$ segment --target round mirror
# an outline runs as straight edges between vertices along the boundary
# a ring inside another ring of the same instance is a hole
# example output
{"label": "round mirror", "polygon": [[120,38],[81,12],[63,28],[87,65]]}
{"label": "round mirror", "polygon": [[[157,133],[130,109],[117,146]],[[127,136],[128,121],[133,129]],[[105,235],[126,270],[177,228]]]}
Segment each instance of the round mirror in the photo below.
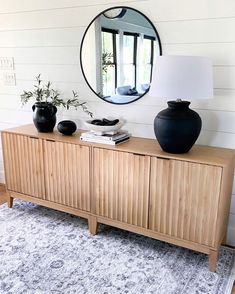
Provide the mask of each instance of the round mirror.
{"label": "round mirror", "polygon": [[127,7],[113,7],[102,12],[90,23],[85,32],[82,41],[80,53],[80,59],[82,71],[85,79],[92,91],[102,99],[110,103],[119,104],[125,104],[133,102],[140,98],[148,91],[151,80],[153,66],[155,57],[161,54],[162,50],[159,36],[151,21],[144,15],[135,9]]}

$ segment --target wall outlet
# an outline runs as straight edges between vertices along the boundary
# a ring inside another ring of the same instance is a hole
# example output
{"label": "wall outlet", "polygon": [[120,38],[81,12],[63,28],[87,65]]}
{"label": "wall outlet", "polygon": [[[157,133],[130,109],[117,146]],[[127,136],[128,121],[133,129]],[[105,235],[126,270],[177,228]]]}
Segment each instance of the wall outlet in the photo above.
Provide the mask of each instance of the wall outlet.
{"label": "wall outlet", "polygon": [[14,70],[14,58],[12,57],[0,57],[0,70]]}
{"label": "wall outlet", "polygon": [[3,84],[6,86],[15,86],[16,84],[16,82],[15,73],[11,72],[6,72],[4,73],[3,74]]}

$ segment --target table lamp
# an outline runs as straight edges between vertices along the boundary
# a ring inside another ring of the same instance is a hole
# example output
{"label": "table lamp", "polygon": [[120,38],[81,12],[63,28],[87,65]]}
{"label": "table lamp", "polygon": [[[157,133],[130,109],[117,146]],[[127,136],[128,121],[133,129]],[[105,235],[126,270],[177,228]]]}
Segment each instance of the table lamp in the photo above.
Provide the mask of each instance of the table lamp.
{"label": "table lamp", "polygon": [[167,152],[172,153],[185,153],[190,150],[200,134],[202,122],[200,116],[194,111],[189,108],[190,102],[182,99],[187,99],[191,100],[196,99],[205,99],[213,97],[213,83],[212,62],[208,57],[190,56],[166,56],[162,56],[156,57],[156,61],[154,66],[152,80],[150,88],[149,95],[162,98],[175,99],[172,101],[167,101],[168,108],[158,113],[154,121],[154,131],[157,139],[162,149]]}

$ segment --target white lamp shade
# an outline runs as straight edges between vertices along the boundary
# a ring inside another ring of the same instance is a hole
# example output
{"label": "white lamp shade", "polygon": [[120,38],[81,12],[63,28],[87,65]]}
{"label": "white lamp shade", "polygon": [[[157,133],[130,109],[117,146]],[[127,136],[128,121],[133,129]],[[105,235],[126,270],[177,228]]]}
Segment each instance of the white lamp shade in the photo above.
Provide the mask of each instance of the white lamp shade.
{"label": "white lamp shade", "polygon": [[205,99],[213,97],[213,81],[212,62],[209,58],[196,56],[160,56],[156,58],[156,62],[153,69],[153,74],[149,94],[151,96],[170,99],[184,99],[188,100],[197,99]]}

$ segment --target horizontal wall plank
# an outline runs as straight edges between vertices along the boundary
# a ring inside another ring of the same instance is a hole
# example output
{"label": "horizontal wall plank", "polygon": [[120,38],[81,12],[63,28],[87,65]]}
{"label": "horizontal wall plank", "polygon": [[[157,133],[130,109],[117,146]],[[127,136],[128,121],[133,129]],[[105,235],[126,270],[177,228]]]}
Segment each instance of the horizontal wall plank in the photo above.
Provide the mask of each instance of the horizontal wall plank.
{"label": "horizontal wall plank", "polygon": [[[221,111],[235,111],[235,90],[227,89],[215,89],[214,92],[214,98],[212,99],[203,99],[205,100],[200,99],[191,101],[191,108],[198,109],[216,110]],[[142,105],[154,106],[156,105],[160,106],[164,109],[166,108],[168,99],[166,98],[161,98],[151,97],[148,95],[146,95],[139,100],[135,102],[135,104]],[[190,97],[188,100],[190,101]]]}
{"label": "horizontal wall plank", "polygon": [[10,2],[1,0],[0,2],[1,6],[1,14],[10,13],[29,11],[42,10],[61,9],[71,7],[93,6],[104,5],[112,5],[110,6],[125,5],[131,3],[145,2],[148,0],[96,0],[92,0],[90,3],[86,0],[59,0],[61,1],[55,0],[49,0],[51,1],[43,0],[30,1],[28,0],[21,0],[20,2],[17,0],[11,0]]}
{"label": "horizontal wall plank", "polygon": [[146,13],[149,13],[149,7],[157,7],[157,17],[161,20],[171,20],[194,19],[224,17],[228,17],[235,16],[235,4],[233,0],[227,0],[223,1],[219,0],[200,0],[196,1],[192,0],[178,0],[176,5],[182,9],[175,9],[175,7],[171,1],[161,0],[148,0],[150,1],[142,0],[95,0],[91,1],[83,0],[59,0],[61,1],[54,0],[46,1],[48,0],[33,1],[25,0],[17,1],[19,0],[5,1],[1,0],[1,13],[10,13],[36,10],[59,9],[70,7],[107,5],[126,5],[130,4],[133,6],[140,4],[142,2],[147,3],[143,6],[143,10],[146,10]]}
{"label": "horizontal wall plank", "polygon": [[214,67],[214,87],[217,88],[227,88],[234,89],[235,87],[235,68],[234,66],[228,67],[221,67],[217,66],[219,67]]}
{"label": "horizontal wall plank", "polygon": [[79,46],[83,35],[85,31],[86,27],[76,27],[74,28],[70,27],[68,28],[42,29],[10,31],[0,31],[0,47],[7,47],[5,48],[14,47],[56,47],[74,47]]}
{"label": "horizontal wall plank", "polygon": [[[33,122],[33,114],[32,110],[10,110],[0,109],[1,122],[0,125],[0,130],[26,124],[32,124]],[[60,121],[63,113],[63,111],[59,111],[57,114],[57,121]]]}
{"label": "horizontal wall plank", "polygon": [[203,129],[211,131],[223,132],[227,132],[234,133],[235,135],[235,112],[229,112],[205,110],[199,110],[197,111],[201,117],[202,121],[202,125]]}
{"label": "horizontal wall plank", "polygon": [[31,123],[32,121],[32,114],[30,111],[26,111],[20,110],[22,111],[16,110],[11,110],[7,111],[4,109],[0,109],[0,113],[1,121],[7,124],[19,124],[19,125]]}
{"label": "horizontal wall plank", "polygon": [[21,30],[53,28],[72,27],[83,26],[87,26],[91,21],[100,12],[100,7],[81,7],[69,8],[61,10],[55,10],[35,11],[25,12],[18,14],[5,14],[1,15],[0,22],[0,31],[13,30]]}
{"label": "horizontal wall plank", "polygon": [[84,80],[81,69],[78,65],[75,64],[71,65],[62,64],[57,65],[53,64],[28,64],[22,65],[20,64],[15,67],[16,79],[16,84],[18,80],[35,80],[35,77],[40,73],[41,73],[44,80],[52,80],[52,79],[57,82],[62,82],[71,83],[78,82],[82,80]]}
{"label": "horizontal wall plank", "polygon": [[[196,100],[192,101],[191,107],[195,109],[202,109],[224,111],[235,111],[235,90],[223,89],[214,89],[214,99]],[[111,108],[115,108],[117,106],[103,102],[100,98],[95,95],[86,84],[85,81],[70,83],[62,82],[64,81],[59,82],[55,81],[52,75],[52,80],[51,78],[53,88],[58,89],[61,93],[61,97],[66,98],[71,97],[72,90],[77,91],[80,99],[84,100],[98,103],[95,107],[102,107],[107,104]],[[10,108],[14,108],[14,102],[18,103],[20,98],[19,97],[23,90],[33,90],[33,86],[35,82],[35,78],[31,80],[21,80],[17,79],[17,86],[14,87],[4,86],[0,79],[0,104],[5,108],[9,107]],[[159,106],[161,109],[165,109],[167,105],[167,99],[151,97],[147,93],[145,96],[133,103],[128,105],[123,105],[123,110],[127,107],[131,107],[134,105],[139,105],[140,107],[143,105],[151,107]],[[42,74],[42,80],[47,81],[44,77]]]}
{"label": "horizontal wall plank", "polygon": [[[96,108],[95,115],[98,117],[117,117],[132,123],[140,124],[152,124],[157,113],[163,109],[158,106],[152,107],[141,105],[132,104],[132,106],[128,105],[114,105],[103,102],[100,107],[96,107],[98,102],[88,102],[95,110]],[[202,128],[206,131],[224,132],[231,133],[235,135],[235,113],[233,112],[214,111],[208,110],[197,110],[202,119]],[[76,117],[78,111],[72,110],[67,113],[73,117]],[[123,112],[125,114],[123,117]]]}
{"label": "horizontal wall plank", "polygon": [[[229,93],[225,93],[224,95],[217,96],[215,95],[213,99],[193,101],[192,106],[195,109],[203,109],[219,111],[230,112],[234,112],[235,110],[235,95],[231,96],[229,96]],[[226,92],[228,91],[223,91]]]}
{"label": "horizontal wall plank", "polygon": [[[34,86],[36,82],[35,75],[32,79],[26,80],[19,80],[17,77],[17,82],[16,86],[7,86],[3,85],[3,81],[1,79],[0,82],[0,94],[3,98],[5,94],[6,95],[9,95],[18,96],[18,98],[21,93],[22,95],[23,90],[33,90]],[[84,83],[76,82],[71,82],[67,83],[63,81],[55,81],[52,76],[50,80],[52,82],[52,86],[53,88],[58,90],[66,96],[71,96],[72,92],[70,91],[74,90],[80,92],[81,89],[84,94],[84,95],[88,96],[91,91],[85,83],[85,81],[82,82]],[[43,83],[47,82],[49,80],[42,74],[41,76]],[[9,96],[9,99],[17,99],[15,98],[10,98]],[[97,97],[96,95],[93,96]]]}
{"label": "horizontal wall plank", "polygon": [[20,125],[21,125],[25,124],[20,122],[15,123],[5,122],[1,121],[0,124],[0,131],[4,130],[5,129],[12,128],[16,127]]}
{"label": "horizontal wall plank", "polygon": [[[78,42],[76,46],[60,46],[43,46],[43,40],[41,40],[41,46],[35,47],[15,47],[11,48],[5,47],[0,47],[0,56],[13,56],[16,64],[40,63],[45,64],[79,64],[80,50]],[[166,55],[190,55],[207,56],[211,58],[214,66],[235,66],[235,43],[222,43],[212,44],[170,44],[166,46],[163,53]],[[71,34],[71,39],[78,39],[78,30],[74,30]],[[66,33],[63,29],[60,33],[60,41]],[[1,38],[1,32],[0,35]]]}
{"label": "horizontal wall plank", "polygon": [[[84,78],[80,67],[76,64],[35,64],[29,63],[31,64],[19,64],[15,66],[16,82],[19,80],[34,80],[36,76],[40,73],[42,74],[45,80],[53,80],[57,82],[65,82],[69,83],[80,82],[84,82]],[[217,88],[234,89],[235,81],[235,65],[230,67],[214,67],[214,87]]]}
{"label": "horizontal wall plank", "polygon": [[[200,19],[224,17],[230,17],[235,16],[235,4],[233,0],[223,0],[225,1],[217,0],[196,0],[198,1],[190,0],[177,0],[177,7],[173,5],[172,1],[160,0],[149,0],[149,5],[142,10],[152,14],[158,20],[166,21],[171,20],[194,19]],[[153,10],[149,10],[149,6],[152,7],[156,7],[156,12]]]}
{"label": "horizontal wall plank", "polygon": [[[235,149],[235,134],[219,132],[202,130],[198,139],[196,143],[198,144],[205,145]],[[148,138],[155,138],[153,127],[152,125],[136,124],[127,123],[125,127],[128,130],[135,136],[143,137]]]}
{"label": "horizontal wall plank", "polygon": [[[222,42],[235,42],[235,36],[233,32],[233,27],[235,27],[235,18],[230,18],[224,19],[221,19],[189,20],[178,21],[160,22],[156,19],[154,22],[162,40],[163,44],[174,43],[179,43]],[[56,28],[73,27],[86,27],[90,22],[100,11],[99,7],[85,7],[73,8],[62,10],[54,10],[30,12],[19,14],[2,15],[0,19],[0,31],[13,30],[24,30]]]}
{"label": "horizontal wall plank", "polygon": [[0,48],[0,56],[9,56],[14,57],[14,62],[16,69],[18,65],[31,64],[67,64],[80,66],[79,57],[80,51],[78,46],[76,47],[40,47],[18,48]]}
{"label": "horizontal wall plank", "polygon": [[[121,105],[115,105],[104,102],[97,97],[98,100],[94,101],[88,101],[84,97],[79,95],[80,101],[87,101],[88,105],[90,109],[95,109],[95,117],[116,117],[121,118],[130,122],[138,124],[152,124],[153,121],[158,112],[167,107],[165,104],[164,107],[156,104],[153,108],[148,105],[138,104],[131,104]],[[226,132],[235,134],[235,112],[231,111],[217,111],[202,109],[196,109],[202,119],[202,126],[205,131]],[[35,102],[32,100],[26,105],[22,108],[21,105],[20,96],[14,95],[5,96],[3,95],[1,100],[1,104],[2,110],[0,110],[0,114],[1,120],[6,122],[6,119],[9,119],[9,116],[15,116],[15,114],[10,114],[11,111],[24,111],[31,112],[31,105]],[[77,117],[77,111],[72,109],[66,112],[73,117]],[[60,97],[65,97],[65,94]],[[70,97],[72,96],[70,93]],[[11,101],[9,97],[12,99]]]}
{"label": "horizontal wall plank", "polygon": [[212,146],[226,148],[235,149],[235,134],[222,132],[210,131],[206,130],[202,130],[196,143],[199,144]]}
{"label": "horizontal wall plank", "polygon": [[[204,129],[203,128],[196,143],[198,144],[205,145],[235,149],[235,133],[224,132],[218,131],[211,131]],[[141,123],[141,117],[139,123],[137,123],[131,122],[128,118],[126,123],[123,128],[124,129],[128,131],[134,136],[148,138],[155,138],[153,123],[149,124],[147,124]],[[85,127],[82,122],[87,119],[87,117],[81,113],[79,117],[78,123],[81,128],[85,128]],[[72,120],[76,120],[78,118],[78,114],[75,116],[72,115],[71,112],[67,112],[63,114],[66,119],[70,117]],[[107,117],[104,115],[100,116],[103,117]],[[113,115],[108,116],[111,118],[112,116]],[[117,114],[115,117],[119,117]],[[97,112],[96,110],[95,113]]]}
{"label": "horizontal wall plank", "polygon": [[207,56],[211,58],[213,62],[214,65],[226,65],[228,66],[235,65],[235,43],[202,43],[196,44],[198,43],[184,44],[168,44],[164,46],[163,54],[168,55],[178,55]]}
{"label": "horizontal wall plank", "polygon": [[235,36],[233,28],[235,27],[235,18],[227,19],[196,20],[188,21],[181,21],[173,22],[175,21],[163,22],[155,22],[155,25],[159,33],[161,40],[163,44],[163,52],[167,44],[182,43],[193,43],[230,42],[235,42]]}

